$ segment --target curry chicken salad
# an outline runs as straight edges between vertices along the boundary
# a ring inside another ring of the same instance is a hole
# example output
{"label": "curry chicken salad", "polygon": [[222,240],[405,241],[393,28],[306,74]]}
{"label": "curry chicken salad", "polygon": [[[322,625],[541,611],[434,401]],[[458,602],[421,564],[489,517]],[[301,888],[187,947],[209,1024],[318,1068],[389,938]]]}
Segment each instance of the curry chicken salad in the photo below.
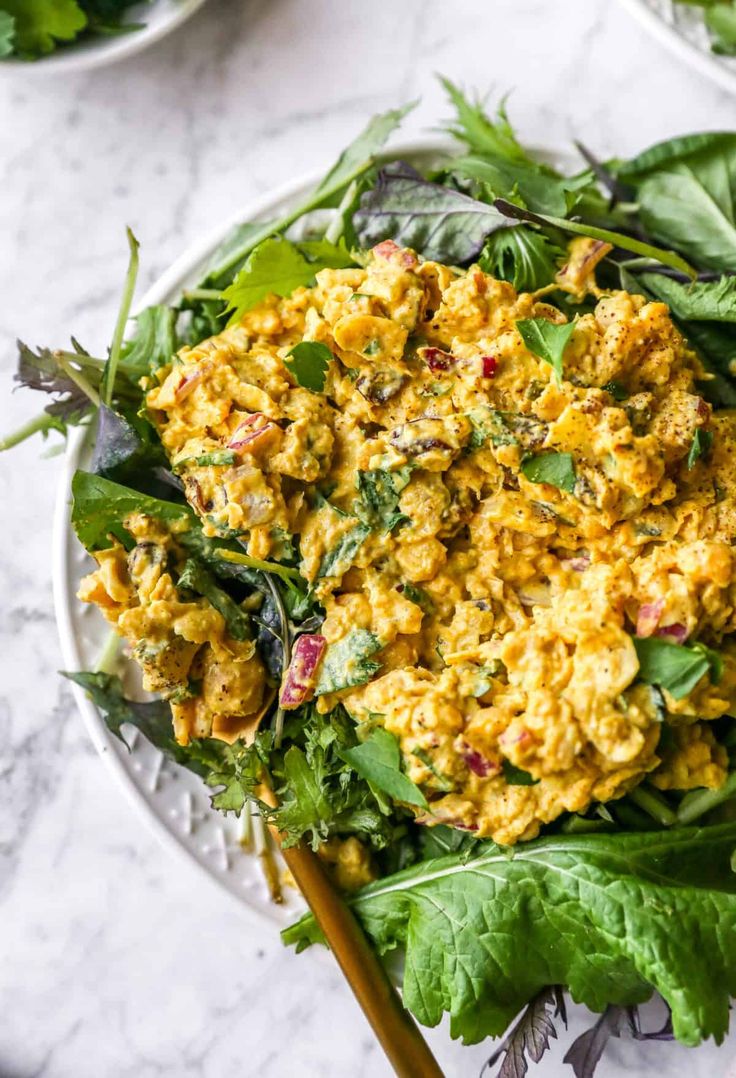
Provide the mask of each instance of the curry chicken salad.
{"label": "curry chicken salad", "polygon": [[[205,782],[214,809],[237,814],[259,851],[273,899],[290,894],[272,843],[313,848],[378,953],[403,952],[394,970],[405,1006],[425,1025],[450,1017],[450,1033],[470,1043],[510,1031],[488,1060],[488,1072],[523,1078],[565,1018],[563,991],[601,1015],[565,1056],[577,1078],[591,1078],[608,1036],[722,1040],[736,988],[736,281],[736,134],[719,132],[670,138],[629,160],[600,161],[586,146],[572,175],[539,160],[520,144],[502,107],[494,116],[444,79],[454,114],[448,130],[458,146],[398,161],[381,148],[408,109],[375,116],[314,189],[274,218],[237,227],[175,301],[147,306],[128,324],[139,256],[134,236],[117,320],[108,351],[19,347],[18,381],[48,396],[43,413],[0,442],[5,450],[31,435],[89,426],[91,435],[71,484],[71,526],[92,559],[77,593],[111,623],[95,670],[66,672],[92,699],[110,732],[127,746],[130,728]],[[310,912],[282,933],[298,950],[323,940]],[[651,1032],[637,1007],[656,991],[668,1005],[667,1023]]]}
{"label": "curry chicken salad", "polygon": [[[341,703],[357,723],[380,724],[398,738],[410,778],[426,792],[420,823],[444,822],[505,844],[532,837],[559,814],[620,797],[648,775],[658,788],[718,787],[726,778],[727,757],[710,726],[736,704],[736,660],[726,646],[716,677],[711,667],[681,696],[641,682],[635,638],[719,647],[734,627],[735,417],[716,417],[695,386],[705,373],[660,302],[597,288],[589,265],[602,251],[596,241],[578,239],[558,280],[564,289],[594,292],[597,306],[573,324],[562,378],[525,344],[516,325],[527,319],[567,322],[540,294],[521,293],[474,266],[463,272],[421,258],[390,240],[375,246],[364,268],[319,271],[315,287],[299,289],[286,300],[271,296],[222,333],[181,351],[158,372],[144,398],[170,460],[208,536],[242,536],[253,558],[279,558],[286,543],[298,548],[300,571],[326,612],[319,634],[303,636],[281,690],[284,708],[316,696],[321,712]],[[120,542],[96,555],[100,567],[81,584],[80,598],[98,604],[127,641],[144,674],[144,687],[170,699],[177,740],[252,737],[268,694],[264,666],[252,642],[229,635],[222,615],[204,598],[192,599],[176,580],[185,559],[173,534],[139,513],[125,523],[137,544],[128,552]],[[322,393],[300,387],[284,361],[301,340],[326,345],[331,355]],[[319,671],[332,652],[344,654],[346,688],[334,693]],[[715,436],[709,456],[687,463],[697,433]],[[565,483],[545,482],[544,466],[563,464]],[[283,698],[297,681],[300,693]]]}

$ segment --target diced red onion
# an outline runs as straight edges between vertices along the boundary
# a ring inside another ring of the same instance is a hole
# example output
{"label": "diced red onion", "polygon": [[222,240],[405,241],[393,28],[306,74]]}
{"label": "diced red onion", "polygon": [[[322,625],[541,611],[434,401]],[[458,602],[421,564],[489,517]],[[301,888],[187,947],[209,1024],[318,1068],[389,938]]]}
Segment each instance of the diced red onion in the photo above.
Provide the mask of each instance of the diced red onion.
{"label": "diced red onion", "polygon": [[482,358],[482,373],[484,378],[494,378],[497,371],[498,363],[496,357],[489,355],[484,355]]}
{"label": "diced red onion", "polygon": [[310,698],[314,689],[316,671],[327,645],[325,637],[319,634],[304,634],[297,639],[289,666],[280,692],[279,703],[282,709],[292,709],[300,706]]}
{"label": "diced red onion", "polygon": [[376,245],[373,249],[374,256],[378,256],[387,260],[396,259],[406,268],[414,268],[418,263],[418,259],[414,252],[407,248],[401,248],[394,240],[388,239]]}
{"label": "diced red onion", "polygon": [[448,353],[436,347],[427,347],[419,350],[419,353],[422,357],[430,370],[434,372],[441,372],[449,370],[455,361],[455,357],[450,353]]}
{"label": "diced red onion", "polygon": [[[271,433],[275,428],[276,424],[267,420],[263,413],[258,412],[249,416],[239,424],[228,442],[228,447],[235,450],[249,449],[248,451],[255,449],[257,444],[267,433],[269,437]],[[266,421],[262,426],[255,428],[255,423],[260,420]]]}
{"label": "diced red onion", "polygon": [[562,563],[565,567],[577,572],[584,572],[590,565],[590,557],[586,555],[582,555],[574,558],[564,560]]}
{"label": "diced red onion", "polygon": [[646,603],[640,606],[637,616],[636,633],[638,637],[648,637],[652,636],[657,628],[664,606],[664,600],[659,599],[652,603]]}
{"label": "diced red onion", "polygon": [[183,377],[181,381],[174,392],[174,397],[177,402],[182,400],[191,393],[198,383],[202,380],[204,373],[203,369],[199,368],[193,372]]}
{"label": "diced red onion", "polygon": [[495,763],[487,759],[476,751],[466,746],[462,752],[462,757],[471,772],[481,777],[485,777],[500,770],[499,766]]}
{"label": "diced red onion", "polygon": [[684,643],[688,636],[688,629],[683,623],[673,623],[669,625],[657,628],[655,634],[658,637],[666,638],[678,644]]}

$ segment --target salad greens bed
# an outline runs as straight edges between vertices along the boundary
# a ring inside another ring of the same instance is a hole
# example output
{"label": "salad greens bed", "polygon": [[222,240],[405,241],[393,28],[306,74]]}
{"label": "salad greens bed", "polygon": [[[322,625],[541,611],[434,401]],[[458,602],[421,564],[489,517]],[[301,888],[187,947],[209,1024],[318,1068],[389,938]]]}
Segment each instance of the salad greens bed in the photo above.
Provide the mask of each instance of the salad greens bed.
{"label": "salad greens bed", "polygon": [[127,10],[139,0],[0,0],[0,58],[14,56],[26,60],[38,59],[52,52],[58,47],[90,35],[114,35],[140,29],[143,24],[127,22],[125,18]]}
{"label": "salad greens bed", "polygon": [[[445,826],[419,828],[408,810],[393,803],[423,804],[423,796],[404,773],[397,741],[378,725],[359,741],[351,717],[340,707],[324,717],[310,703],[286,713],[274,703],[251,747],[204,738],[183,747],[174,742],[167,702],[127,700],[113,663],[92,672],[67,674],[87,691],[118,738],[132,725],[176,762],[203,776],[218,810],[240,813],[254,803],[291,843],[355,835],[372,848],[381,878],[347,899],[379,952],[404,951],[404,1002],[422,1023],[434,1025],[449,1011],[453,1035],[470,1042],[501,1034],[522,1008],[527,1008],[488,1063],[506,1078],[520,1078],[541,1057],[565,1016],[562,989],[602,1015],[565,1056],[578,1078],[590,1078],[609,1036],[677,1038],[688,1045],[725,1036],[730,997],[736,993],[735,771],[722,789],[663,794],[644,784],[624,799],[557,821],[537,840],[506,849]],[[233,633],[254,635],[274,688],[280,683],[299,635],[317,628],[322,613],[300,571],[292,538],[285,534],[278,559],[263,562],[248,556],[236,537],[206,538],[146,416],[139,380],[169,360],[176,349],[213,335],[270,292],[287,295],[323,267],[354,265],[371,245],[388,237],[444,262],[480,267],[524,290],[549,289],[546,299],[570,316],[591,308],[553,287],[570,236],[585,234],[614,244],[598,271],[601,284],[663,299],[714,377],[702,388],[717,409],[736,402],[736,133],[706,133],[670,139],[630,159],[601,163],[580,145],[581,170],[569,176],[538,160],[519,143],[502,106],[494,117],[445,80],[454,115],[449,129],[459,148],[427,168],[396,160],[381,149],[408,109],[395,110],[373,119],[306,199],[280,219],[238,227],[177,304],[149,307],[137,316],[133,335],[123,339],[135,284],[139,246],[129,233],[130,263],[109,355],[93,357],[75,339],[65,351],[19,345],[18,381],[50,398],[43,412],[1,443],[7,449],[30,435],[98,423],[93,467],[74,476],[72,524],[87,551],[106,547],[112,535],[131,545],[122,521],[133,511],[187,524],[180,537],[188,556],[185,587],[211,600]],[[401,477],[366,472],[358,492],[355,526],[328,555],[320,573],[333,572],[370,530],[396,526]],[[678,694],[720,656],[652,639],[640,660],[647,679]],[[366,630],[355,630],[322,667],[325,693],[372,675],[376,642]],[[291,371],[302,386],[323,388],[326,358],[322,345],[302,344],[290,356]],[[532,321],[523,329],[528,346],[561,371],[564,328]],[[636,1007],[657,990],[672,1014],[663,1029],[644,1033]],[[320,939],[309,914],[283,933],[300,950]],[[279,797],[278,809],[258,802],[257,787],[264,775]],[[733,719],[718,722],[718,738],[736,753]],[[553,460],[558,486],[569,482],[570,461]],[[479,444],[494,433],[478,426]],[[708,447],[693,444],[693,460]]]}

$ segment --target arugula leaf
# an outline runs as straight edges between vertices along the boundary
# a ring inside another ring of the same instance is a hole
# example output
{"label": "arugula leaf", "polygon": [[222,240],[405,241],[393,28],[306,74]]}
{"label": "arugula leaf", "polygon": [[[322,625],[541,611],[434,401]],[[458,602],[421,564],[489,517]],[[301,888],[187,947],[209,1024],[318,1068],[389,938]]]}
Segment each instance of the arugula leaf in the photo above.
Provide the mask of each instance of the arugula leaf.
{"label": "arugula leaf", "polygon": [[553,282],[564,253],[549,237],[524,225],[515,228],[499,230],[489,237],[478,260],[478,264],[483,271],[495,277],[512,283],[517,292],[530,292],[535,291]]}
{"label": "arugula leaf", "polygon": [[667,690],[677,701],[688,695],[704,675],[710,672],[713,680],[717,682],[722,668],[720,656],[703,645],[686,646],[672,643],[657,637],[640,638],[636,637],[633,640],[639,662],[639,677],[644,681]]}
{"label": "arugula leaf", "polygon": [[13,16],[6,11],[0,10],[0,57],[4,57],[12,54],[14,50],[15,34],[15,20]]}
{"label": "arugula leaf", "polygon": [[122,521],[130,514],[139,512],[167,522],[179,522],[185,519],[194,520],[194,514],[188,506],[158,499],[130,489],[103,477],[78,470],[72,480],[72,490],[73,500],[71,522],[79,540],[89,552],[110,547],[110,534],[129,544],[129,538],[122,525]]}
{"label": "arugula leaf", "polygon": [[360,206],[352,220],[361,246],[368,248],[385,239],[391,238],[401,245],[415,249],[427,259],[457,264],[467,263],[478,255],[487,236],[496,229],[508,227],[508,220],[493,207],[454,190],[427,181],[407,163],[397,162],[380,169],[376,186],[361,197]]}
{"label": "arugula leaf", "polygon": [[302,341],[294,346],[288,353],[288,358],[283,362],[299,385],[315,393],[320,393],[324,391],[326,375],[330,362],[334,359],[333,354],[327,346],[321,343],[313,341]]}
{"label": "arugula leaf", "polygon": [[363,523],[357,523],[350,531],[341,536],[336,545],[324,555],[318,568],[317,579],[329,576],[342,576],[350,567],[360,547],[371,532],[371,528]]}
{"label": "arugula leaf", "polygon": [[102,672],[63,672],[63,676],[82,687],[101,713],[108,729],[130,749],[131,746],[125,738],[121,728],[126,724],[133,726],[153,745],[172,759],[201,775],[206,773],[200,762],[191,758],[187,750],[176,742],[173,733],[171,708],[166,700],[133,701],[125,697],[121,681],[117,676]]}
{"label": "arugula leaf", "polygon": [[412,467],[406,466],[391,472],[384,469],[377,469],[366,471],[358,471],[356,481],[359,497],[354,504],[353,512],[362,522],[373,530],[388,532],[410,519],[398,509],[400,494],[410,482]]}
{"label": "arugula leaf", "polygon": [[218,586],[213,575],[193,558],[186,561],[178,581],[178,588],[185,588],[202,596],[220,613],[226,624],[229,635],[235,640],[243,642],[252,638],[250,617],[234,599]]}
{"label": "arugula leaf", "polygon": [[230,314],[229,325],[237,324],[245,313],[271,294],[286,297],[299,287],[307,287],[313,284],[317,271],[328,266],[349,266],[352,262],[350,254],[343,248],[330,244],[324,240],[311,248],[316,257],[310,258],[310,248],[308,244],[296,245],[281,237],[266,238],[252,252],[234,280],[222,293],[222,297]]}
{"label": "arugula leaf", "polygon": [[576,477],[573,455],[568,453],[547,452],[527,457],[521,463],[521,472],[529,481],[537,483],[546,483],[571,494],[575,491]]}
{"label": "arugula leaf", "polygon": [[687,459],[687,464],[688,470],[692,469],[699,458],[708,454],[711,448],[713,440],[713,433],[699,428],[696,431],[691,444]]}
{"label": "arugula leaf", "polygon": [[315,690],[315,696],[336,692],[365,683],[371,679],[381,668],[381,663],[369,658],[383,647],[377,636],[366,629],[354,628],[338,642],[328,645],[319,668],[319,674]]}
{"label": "arugula leaf", "polygon": [[31,59],[52,52],[58,42],[72,41],[87,25],[87,17],[76,0],[2,0],[2,11],[14,19],[14,36],[13,43],[16,52],[23,57]]}
{"label": "arugula leaf", "polygon": [[427,807],[426,799],[419,788],[401,771],[401,755],[398,741],[394,735],[380,727],[376,727],[364,741],[353,748],[342,750],[342,756],[354,769],[357,773],[371,784],[389,795],[393,800],[423,807]]}
{"label": "arugula leaf", "polygon": [[656,145],[619,169],[619,176],[634,184],[641,222],[648,232],[658,240],[670,244],[705,267],[730,271],[736,258],[736,133],[715,133],[681,137]]}
{"label": "arugula leaf", "polygon": [[544,318],[530,318],[516,321],[516,327],[526,346],[530,351],[550,365],[555,372],[558,382],[562,381],[563,373],[563,360],[565,349],[571,338],[575,328],[574,322],[556,324]]}
{"label": "arugula leaf", "polygon": [[[502,1032],[526,1002],[551,983],[568,986],[574,999],[599,1012],[608,1004],[626,1005],[644,1001],[655,987],[672,1008],[674,1033],[685,1044],[695,1044],[711,1034],[720,1040],[728,1025],[729,996],[736,992],[736,877],[731,868],[736,824],[730,823],[698,829],[678,829],[666,832],[553,836],[507,849],[485,842],[467,859],[460,854],[424,862],[366,887],[347,899],[381,954],[399,945],[405,948],[403,995],[405,1005],[424,1024],[436,1026],[445,1010],[450,1013],[452,1035],[474,1043]],[[304,947],[321,938],[310,914],[282,934],[286,943]]]}

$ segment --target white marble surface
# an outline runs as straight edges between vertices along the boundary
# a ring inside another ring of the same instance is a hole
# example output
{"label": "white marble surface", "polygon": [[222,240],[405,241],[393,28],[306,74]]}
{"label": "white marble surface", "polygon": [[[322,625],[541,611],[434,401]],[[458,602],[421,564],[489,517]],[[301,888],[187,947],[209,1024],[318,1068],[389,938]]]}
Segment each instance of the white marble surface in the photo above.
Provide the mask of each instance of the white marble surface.
{"label": "white marble surface", "polygon": [[[142,281],[150,281],[200,232],[248,198],[298,173],[328,163],[369,114],[421,94],[423,102],[406,127],[410,135],[438,122],[441,103],[435,70],[497,94],[512,89],[511,112],[523,136],[536,144],[561,145],[576,135],[597,151],[632,151],[659,137],[689,129],[735,125],[736,103],[649,42],[613,0],[242,0],[211,0],[193,20],[156,48],[122,65],[76,78],[30,80],[18,71],[0,72],[0,413],[3,429],[29,417],[37,403],[27,394],[10,395],[14,337],[57,346],[72,331],[92,348],[103,347],[111,331],[125,259],[123,224],[131,224],[142,244]],[[0,1078],[166,1078],[303,1075],[307,1078],[383,1078],[390,1072],[331,963],[292,955],[192,867],[161,849],[120,794],[88,743],[57,670],[60,660],[51,610],[49,541],[51,508],[59,461],[39,459],[38,443],[0,459],[4,541],[0,570],[0,1001]],[[628,1045],[600,1069],[601,1078],[623,1073],[637,1057],[662,1073],[725,1076],[735,1052]],[[431,1037],[448,1078],[476,1078],[487,1048],[461,1049],[441,1030]],[[556,1054],[542,1070],[545,1075],[571,1075]]]}

